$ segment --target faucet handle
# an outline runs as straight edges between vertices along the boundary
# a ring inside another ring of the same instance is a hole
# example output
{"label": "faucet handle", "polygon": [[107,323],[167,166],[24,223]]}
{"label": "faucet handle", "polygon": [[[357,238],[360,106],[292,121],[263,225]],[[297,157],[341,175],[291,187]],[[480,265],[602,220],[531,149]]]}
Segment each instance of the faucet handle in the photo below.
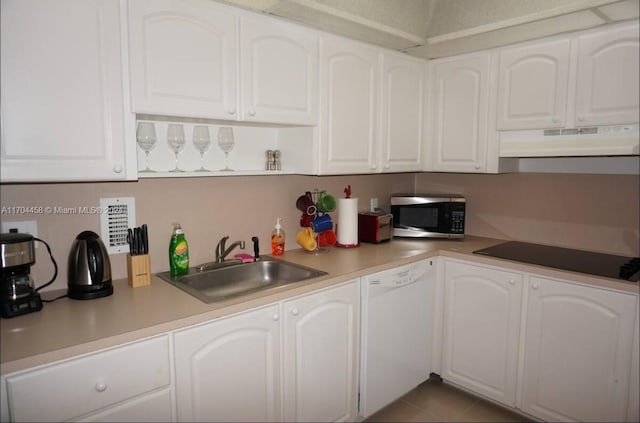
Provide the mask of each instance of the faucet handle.
{"label": "faucet handle", "polygon": [[223,259],[223,255],[225,250],[226,245],[226,240],[228,240],[230,236],[223,236],[219,241],[217,245],[216,244],[215,255],[216,263],[220,263]]}
{"label": "faucet handle", "polygon": [[259,240],[257,236],[253,236],[251,239],[253,243],[254,259],[254,261],[258,261],[260,260],[259,251]]}

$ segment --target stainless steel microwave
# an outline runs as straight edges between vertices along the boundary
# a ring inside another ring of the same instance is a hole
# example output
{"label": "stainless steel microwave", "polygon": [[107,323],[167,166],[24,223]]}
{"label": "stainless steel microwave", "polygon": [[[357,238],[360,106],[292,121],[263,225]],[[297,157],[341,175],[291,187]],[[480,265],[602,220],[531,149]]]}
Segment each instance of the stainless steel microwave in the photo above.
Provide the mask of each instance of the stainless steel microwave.
{"label": "stainless steel microwave", "polygon": [[457,195],[431,194],[392,194],[390,202],[391,213],[393,217],[393,237],[429,238],[446,238],[455,239],[464,238],[465,228],[465,212],[466,200],[463,196]]}

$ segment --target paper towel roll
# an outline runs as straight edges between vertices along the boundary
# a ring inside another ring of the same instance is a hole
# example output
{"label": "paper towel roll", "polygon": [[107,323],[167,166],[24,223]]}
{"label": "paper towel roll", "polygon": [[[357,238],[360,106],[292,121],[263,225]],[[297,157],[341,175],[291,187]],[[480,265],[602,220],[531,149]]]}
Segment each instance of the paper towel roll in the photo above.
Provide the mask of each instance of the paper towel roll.
{"label": "paper towel roll", "polygon": [[339,198],[337,207],[338,215],[338,222],[337,243],[346,246],[352,246],[358,244],[358,198]]}

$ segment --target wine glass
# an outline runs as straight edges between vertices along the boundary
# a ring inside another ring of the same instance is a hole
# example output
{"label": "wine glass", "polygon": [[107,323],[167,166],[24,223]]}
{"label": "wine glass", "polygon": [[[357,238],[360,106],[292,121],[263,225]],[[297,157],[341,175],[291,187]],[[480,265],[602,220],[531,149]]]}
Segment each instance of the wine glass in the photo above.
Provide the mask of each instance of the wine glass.
{"label": "wine glass", "polygon": [[225,154],[225,168],[221,169],[223,171],[231,171],[234,170],[228,167],[228,154],[233,148],[235,143],[233,131],[233,127],[220,127],[218,131],[218,145]]}
{"label": "wine glass", "polygon": [[169,172],[185,172],[178,168],[178,155],[183,149],[185,145],[185,140],[184,129],[182,124],[169,124],[167,134],[167,141],[169,146],[175,155],[175,168]]}
{"label": "wine glass", "polygon": [[209,170],[204,167],[204,154],[210,147],[210,139],[209,130],[207,126],[201,125],[196,125],[193,130],[193,143],[196,148],[200,153],[200,161],[201,165],[199,169],[195,170],[198,172],[208,172]]}
{"label": "wine glass", "polygon": [[154,123],[150,122],[139,122],[137,128],[136,136],[137,142],[140,148],[144,151],[145,155],[145,169],[139,172],[156,172],[150,169],[149,164],[149,153],[154,147],[156,143],[156,134],[155,127]]}

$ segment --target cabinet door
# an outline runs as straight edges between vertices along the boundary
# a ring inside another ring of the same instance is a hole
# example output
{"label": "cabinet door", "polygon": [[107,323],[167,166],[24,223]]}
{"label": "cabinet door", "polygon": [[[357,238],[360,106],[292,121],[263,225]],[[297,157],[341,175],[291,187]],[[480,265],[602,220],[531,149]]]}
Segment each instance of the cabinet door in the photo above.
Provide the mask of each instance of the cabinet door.
{"label": "cabinet door", "polygon": [[316,32],[280,21],[243,17],[241,21],[240,34],[240,46],[242,69],[241,89],[242,93],[242,120],[276,123],[313,125],[317,124],[318,82],[318,37]]}
{"label": "cabinet door", "polygon": [[522,400],[522,410],[547,421],[625,421],[626,417],[637,302],[637,296],[531,276],[527,311]]}
{"label": "cabinet door", "polygon": [[425,73],[425,62],[413,59],[408,56],[385,51],[382,56],[382,79],[380,136],[381,158],[380,169],[384,172],[409,171],[422,171],[422,154],[424,138],[425,100],[426,88]]}
{"label": "cabinet door", "polygon": [[237,52],[236,39],[237,17],[227,8],[205,0],[186,1],[182,0],[137,0],[129,2],[129,27],[133,106],[135,112],[225,119],[235,119],[237,115]]}
{"label": "cabinet door", "polygon": [[283,303],[284,329],[284,349],[283,353],[284,373],[284,421],[308,422],[355,421],[357,414],[357,370],[359,315],[359,289],[358,280],[345,285],[289,301]]}
{"label": "cabinet door", "polygon": [[639,119],[639,84],[638,80],[639,70],[639,27],[636,23],[633,25],[582,36],[578,38],[578,60],[576,102],[576,126],[637,123]]}
{"label": "cabinet door", "polygon": [[321,38],[320,55],[320,95],[321,111],[320,134],[320,158],[319,167],[320,173],[368,173],[377,171],[377,105],[379,48],[355,42],[346,39],[323,34]]}
{"label": "cabinet door", "polygon": [[520,274],[503,271],[498,269],[447,260],[445,265],[444,322],[443,340],[442,377],[492,399],[514,407],[517,375],[518,347],[521,316],[522,278]]}
{"label": "cabinet door", "polygon": [[433,171],[474,172],[483,172],[486,164],[487,129],[490,59],[489,54],[483,53],[433,61],[431,75],[432,81],[430,113],[433,113],[432,120]]}
{"label": "cabinet door", "polygon": [[2,129],[1,140],[1,182],[18,181],[64,181],[137,179],[133,115],[124,110],[129,94],[124,88],[123,65],[121,54],[121,2],[106,0],[89,1],[71,0],[48,2],[32,0],[3,0],[0,4],[1,26],[0,46],[1,112]]}
{"label": "cabinet door", "polygon": [[497,118],[497,130],[503,130],[549,128],[565,127],[565,119],[568,85],[570,50],[570,39],[561,40],[540,42],[532,45],[506,49],[500,52]]}
{"label": "cabinet door", "polygon": [[278,305],[251,311],[178,332],[174,337],[176,390],[178,420],[187,422],[202,421],[206,422],[217,421],[280,421],[280,364],[279,310]]}

